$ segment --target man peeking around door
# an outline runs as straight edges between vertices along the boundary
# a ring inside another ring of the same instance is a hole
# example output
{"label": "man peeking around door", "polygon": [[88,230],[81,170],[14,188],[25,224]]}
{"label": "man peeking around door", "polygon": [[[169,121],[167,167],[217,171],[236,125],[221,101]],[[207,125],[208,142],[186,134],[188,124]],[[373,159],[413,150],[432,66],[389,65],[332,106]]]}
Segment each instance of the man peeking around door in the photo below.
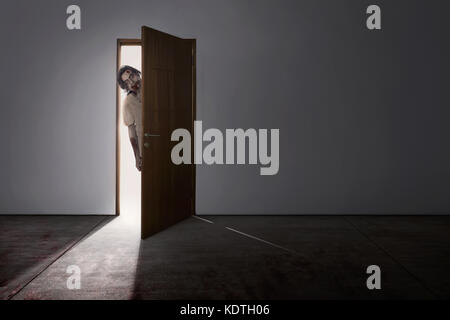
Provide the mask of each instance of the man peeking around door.
{"label": "man peeking around door", "polygon": [[123,115],[124,123],[128,128],[129,136],[136,162],[136,168],[141,172],[142,164],[142,145],[143,137],[142,114],[141,89],[141,72],[130,66],[122,66],[119,71],[117,77],[118,85],[128,93],[123,104]]}

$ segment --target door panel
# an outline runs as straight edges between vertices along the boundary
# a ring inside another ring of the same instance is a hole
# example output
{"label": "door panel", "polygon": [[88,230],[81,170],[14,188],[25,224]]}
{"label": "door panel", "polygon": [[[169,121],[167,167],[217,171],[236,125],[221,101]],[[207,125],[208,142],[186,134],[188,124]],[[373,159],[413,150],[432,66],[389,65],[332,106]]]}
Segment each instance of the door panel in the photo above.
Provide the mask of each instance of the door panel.
{"label": "door panel", "polygon": [[144,238],[163,230],[193,214],[195,177],[193,165],[174,165],[171,160],[171,149],[177,143],[169,141],[172,131],[178,128],[184,128],[190,131],[193,139],[193,124],[195,112],[194,86],[195,70],[193,65],[195,40],[178,38],[147,27],[142,27],[142,90],[144,142],[147,146],[143,150],[142,184],[141,237]]}

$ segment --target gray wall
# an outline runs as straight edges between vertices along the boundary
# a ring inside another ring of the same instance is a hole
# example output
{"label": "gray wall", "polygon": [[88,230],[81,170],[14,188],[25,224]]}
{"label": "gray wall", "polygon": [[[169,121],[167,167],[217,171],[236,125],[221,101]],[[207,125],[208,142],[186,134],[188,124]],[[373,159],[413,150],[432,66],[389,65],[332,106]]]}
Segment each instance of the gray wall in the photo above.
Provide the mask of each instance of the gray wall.
{"label": "gray wall", "polygon": [[[116,38],[140,38],[140,26],[145,25],[183,37],[198,38],[198,117],[206,128],[280,128],[280,170],[277,176],[259,176],[259,166],[200,166],[197,171],[197,210],[199,214],[245,214],[446,213],[450,211],[449,92],[449,53],[448,1],[361,1],[309,0],[275,1],[257,0],[60,1],[14,1],[3,2],[0,12],[2,46],[0,52],[1,75],[0,178],[0,213],[21,213],[112,214],[114,210],[115,156],[115,77]],[[72,32],[65,29],[65,8],[73,2],[81,5],[84,30]],[[365,8],[374,2],[382,7],[382,31],[370,32],[365,27]]]}

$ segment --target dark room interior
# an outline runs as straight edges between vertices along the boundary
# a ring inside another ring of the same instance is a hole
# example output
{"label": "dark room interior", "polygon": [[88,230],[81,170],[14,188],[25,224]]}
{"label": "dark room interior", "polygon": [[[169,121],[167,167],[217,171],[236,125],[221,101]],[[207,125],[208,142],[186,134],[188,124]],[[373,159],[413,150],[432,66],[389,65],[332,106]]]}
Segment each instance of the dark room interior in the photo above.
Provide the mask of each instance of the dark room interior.
{"label": "dark room interior", "polygon": [[450,50],[447,1],[406,0],[369,2],[362,0],[161,0],[33,1],[19,0],[3,2],[0,12],[2,47],[0,51],[1,76],[0,177],[0,298],[4,300],[444,300],[450,299],[450,93]]}

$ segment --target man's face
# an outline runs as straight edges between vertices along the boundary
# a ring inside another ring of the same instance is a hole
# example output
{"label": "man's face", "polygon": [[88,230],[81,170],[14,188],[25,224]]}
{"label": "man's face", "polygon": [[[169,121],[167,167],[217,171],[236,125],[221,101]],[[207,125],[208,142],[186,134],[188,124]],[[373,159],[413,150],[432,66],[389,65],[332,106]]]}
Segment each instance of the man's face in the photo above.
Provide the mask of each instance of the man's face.
{"label": "man's face", "polygon": [[137,92],[140,89],[141,85],[141,79],[138,73],[134,72],[133,72],[130,70],[126,70],[122,75],[121,77],[122,79],[126,84],[129,91],[133,91]]}

